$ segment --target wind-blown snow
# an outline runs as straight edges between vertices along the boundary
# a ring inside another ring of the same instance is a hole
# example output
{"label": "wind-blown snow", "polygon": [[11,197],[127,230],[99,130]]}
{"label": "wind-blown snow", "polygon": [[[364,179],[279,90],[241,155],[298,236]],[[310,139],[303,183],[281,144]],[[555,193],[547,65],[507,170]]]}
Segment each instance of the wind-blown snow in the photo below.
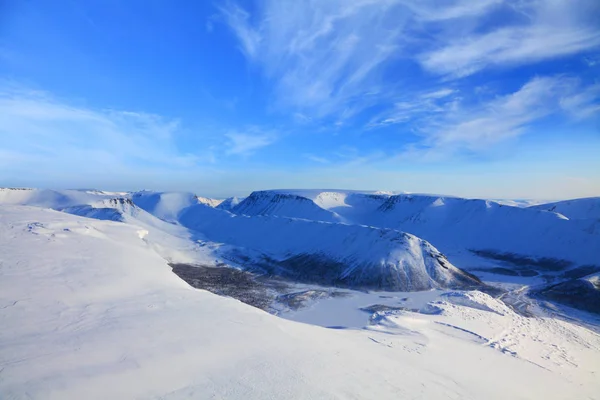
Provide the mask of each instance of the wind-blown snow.
{"label": "wind-blown snow", "polygon": [[[5,399],[204,398],[253,399],[276,398],[376,398],[567,399],[597,396],[597,364],[589,373],[585,364],[580,374],[565,375],[533,364],[487,345],[468,332],[405,315],[385,316],[393,326],[363,330],[330,330],[284,320],[235,301],[190,288],[172,273],[166,263],[141,236],[139,227],[124,223],[95,220],[33,207],[1,205],[0,210],[0,314],[0,392]],[[484,316],[498,314],[456,305],[466,323],[474,324]],[[592,333],[584,334],[587,355],[597,356],[598,344]],[[558,344],[568,353],[564,360],[558,351],[552,360],[565,364],[581,357],[569,358],[571,340]],[[545,339],[544,326],[512,326],[515,336],[534,328],[537,335]],[[456,316],[446,322],[457,324]]]}
{"label": "wind-blown snow", "polygon": [[232,211],[230,210],[239,204],[239,203],[245,199],[245,198],[234,197],[230,197],[230,198],[225,199],[215,207],[221,209],[228,211]]}
{"label": "wind-blown snow", "polygon": [[171,222],[177,221],[178,217],[182,210],[193,205],[198,204],[198,199],[193,193],[179,192],[157,192],[141,191],[132,194],[132,201],[139,207],[158,218]]}

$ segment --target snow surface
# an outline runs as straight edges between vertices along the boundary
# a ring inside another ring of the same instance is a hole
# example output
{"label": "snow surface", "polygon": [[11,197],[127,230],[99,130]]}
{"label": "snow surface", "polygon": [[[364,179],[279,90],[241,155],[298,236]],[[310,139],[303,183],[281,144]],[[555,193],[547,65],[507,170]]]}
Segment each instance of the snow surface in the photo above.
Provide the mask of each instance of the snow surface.
{"label": "snow surface", "polygon": [[0,366],[0,395],[6,399],[209,398],[248,399],[283,398],[330,399],[334,398],[507,399],[593,399],[599,392],[599,341],[596,333],[566,322],[519,318],[497,301],[477,292],[443,296],[421,312],[400,311],[377,314],[368,329],[328,329],[281,319],[233,300],[192,289],[172,273],[166,262],[147,241],[143,228],[126,223],[95,220],[35,207],[0,205]]}
{"label": "snow surface", "polygon": [[[459,291],[435,290],[415,293],[389,292],[365,293],[348,291],[348,297],[337,297],[318,302],[309,307],[295,311],[286,310],[278,315],[292,320],[324,326],[334,326],[338,328],[361,328],[366,326],[368,330],[381,330],[394,334],[399,330],[414,329],[413,334],[422,334],[427,330],[431,336],[438,333],[475,341],[483,346],[488,346],[509,356],[521,359],[563,376],[573,381],[579,381],[589,387],[599,387],[596,374],[600,368],[598,357],[600,350],[600,335],[592,330],[551,317],[528,318],[516,313],[502,302],[478,291]],[[392,309],[379,311],[373,315],[362,310],[376,304],[385,305]],[[383,343],[393,346],[397,338],[391,337]],[[400,307],[404,310],[393,310]]]}

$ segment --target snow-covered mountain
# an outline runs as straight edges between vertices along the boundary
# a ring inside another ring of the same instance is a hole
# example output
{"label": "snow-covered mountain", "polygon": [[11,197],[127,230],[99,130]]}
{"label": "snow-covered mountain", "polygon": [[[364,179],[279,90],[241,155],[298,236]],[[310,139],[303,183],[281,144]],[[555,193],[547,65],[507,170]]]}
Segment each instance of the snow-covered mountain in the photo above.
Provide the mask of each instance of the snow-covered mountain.
{"label": "snow-covered mountain", "polygon": [[484,200],[414,194],[403,194],[391,195],[383,193],[344,191],[323,191],[275,190],[256,192],[259,201],[242,204],[231,211],[241,214],[250,215],[276,215],[324,221],[340,220],[348,224],[358,224],[402,230],[418,236],[434,244],[444,252],[450,253],[468,250],[485,250],[489,253],[509,254],[519,257],[529,257],[535,259],[554,259],[576,264],[600,263],[600,223],[596,221],[571,221],[559,214],[533,208],[514,207]]}
{"label": "snow-covered mountain", "polygon": [[385,202],[392,194],[387,192],[326,190],[309,189],[297,190],[270,190],[253,192],[247,199],[231,210],[233,213],[248,215],[273,215],[332,222],[344,222],[353,223],[366,218]]}
{"label": "snow-covered mountain", "polygon": [[234,213],[252,216],[259,215],[270,215],[308,219],[312,220],[330,222],[340,222],[341,218],[336,214],[323,209],[310,199],[293,193],[280,193],[276,191],[256,191],[230,210]]}
{"label": "snow-covered mountain", "polygon": [[[203,198],[191,193],[145,191],[127,194],[123,197],[158,219],[176,224],[180,223],[180,216],[189,208],[199,204],[205,204],[218,209],[230,209],[234,214],[252,216],[276,216],[355,225],[364,225],[404,231],[425,239],[446,254],[468,251],[473,251],[498,257],[554,261],[573,265],[600,264],[600,219],[595,217],[600,203],[598,198],[581,199],[530,207],[514,207],[491,201],[444,196],[332,190],[274,190],[255,192],[237,204],[235,197],[218,204],[215,200]],[[119,219],[118,215],[112,215],[107,211],[98,211],[99,208],[115,208],[98,202],[115,198],[113,193],[87,190],[0,189],[0,203],[42,206],[100,218]]]}
{"label": "snow-covered mountain", "polygon": [[558,214],[534,209],[508,206],[484,200],[418,195],[398,195],[390,197],[365,223],[401,229],[429,240],[445,251],[460,248],[472,250],[487,250],[537,258],[550,258],[569,261],[576,264],[597,263],[600,259],[600,231],[592,224],[570,221]]}
{"label": "snow-covered mountain", "polygon": [[184,210],[180,217],[181,224],[206,236],[210,241],[221,242],[252,250],[261,254],[260,259],[248,259],[245,253],[246,264],[265,273],[278,275],[298,281],[384,290],[424,290],[439,287],[468,287],[481,285],[478,280],[455,267],[429,243],[412,235],[394,230],[269,216],[239,216],[203,205],[197,205]]}
{"label": "snow-covered mountain", "polygon": [[532,206],[529,208],[540,210],[542,210],[559,213],[570,219],[585,219],[600,220],[600,197],[593,197],[589,198],[584,198],[548,203]]}

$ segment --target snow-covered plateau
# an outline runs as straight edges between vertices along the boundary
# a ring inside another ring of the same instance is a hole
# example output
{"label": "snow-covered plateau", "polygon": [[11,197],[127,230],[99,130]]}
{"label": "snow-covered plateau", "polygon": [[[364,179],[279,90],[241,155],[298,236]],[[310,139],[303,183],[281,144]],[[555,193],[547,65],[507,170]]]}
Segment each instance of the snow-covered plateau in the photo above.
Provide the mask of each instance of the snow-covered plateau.
{"label": "snow-covered plateau", "polygon": [[0,399],[288,399],[398,399],[600,399],[600,224],[597,198],[528,206],[520,202],[463,199],[455,197],[401,193],[330,190],[280,190],[253,192],[247,197],[216,200],[191,193],[161,192],[111,192],[87,190],[0,189]]}

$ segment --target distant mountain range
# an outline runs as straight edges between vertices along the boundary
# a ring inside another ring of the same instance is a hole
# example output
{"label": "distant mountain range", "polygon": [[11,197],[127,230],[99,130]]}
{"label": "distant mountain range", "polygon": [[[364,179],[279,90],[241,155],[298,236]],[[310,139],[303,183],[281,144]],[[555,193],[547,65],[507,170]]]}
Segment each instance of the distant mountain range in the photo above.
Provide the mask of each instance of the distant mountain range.
{"label": "distant mountain range", "polygon": [[[244,199],[232,198],[221,201],[198,196],[192,193],[142,191],[127,193],[81,190],[0,189],[0,203],[18,204],[50,208],[86,217],[124,222],[140,226],[149,232],[147,240],[159,251],[174,257],[183,254],[193,261],[198,243],[203,247],[204,260],[214,258],[236,267],[304,282],[359,288],[404,291],[424,290],[439,287],[464,288],[482,286],[478,279],[454,265],[443,253],[453,254],[462,252],[515,264],[529,264],[555,271],[600,264],[600,222],[598,218],[599,198],[583,199],[525,207],[512,206],[489,200],[475,200],[446,196],[334,190],[275,190],[254,192]],[[179,253],[165,250],[175,245]]]}

